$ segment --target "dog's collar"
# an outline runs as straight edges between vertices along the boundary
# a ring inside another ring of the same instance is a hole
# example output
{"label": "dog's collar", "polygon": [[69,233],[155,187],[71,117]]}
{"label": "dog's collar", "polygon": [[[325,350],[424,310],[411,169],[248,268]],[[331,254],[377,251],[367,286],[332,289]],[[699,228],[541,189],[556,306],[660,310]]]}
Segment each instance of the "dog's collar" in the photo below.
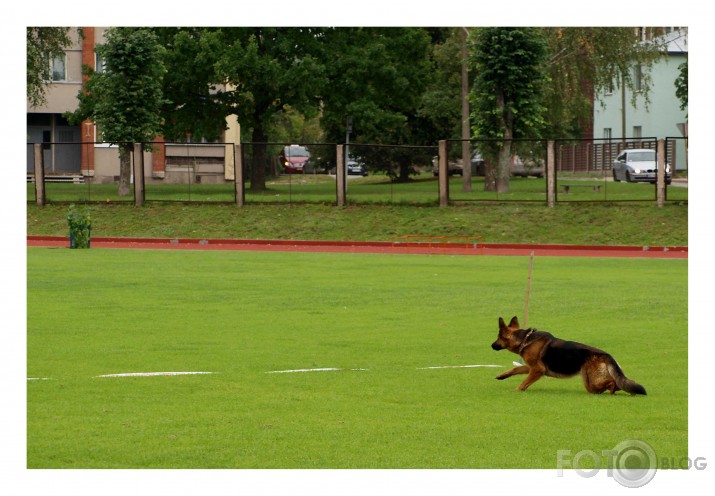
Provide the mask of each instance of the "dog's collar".
{"label": "dog's collar", "polygon": [[533,334],[536,329],[532,328],[527,329],[527,332],[528,331],[519,347],[518,351],[519,355],[523,350],[529,343],[528,342],[529,337]]}

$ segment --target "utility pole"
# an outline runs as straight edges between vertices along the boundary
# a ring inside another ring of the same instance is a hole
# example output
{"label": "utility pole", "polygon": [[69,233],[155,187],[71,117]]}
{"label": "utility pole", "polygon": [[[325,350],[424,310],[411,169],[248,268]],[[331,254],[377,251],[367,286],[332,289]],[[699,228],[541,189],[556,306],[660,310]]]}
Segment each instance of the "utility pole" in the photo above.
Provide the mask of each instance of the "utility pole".
{"label": "utility pole", "polygon": [[346,135],[344,157],[343,156],[344,164],[344,169],[343,167],[344,179],[343,177],[345,191],[347,191],[347,169],[348,171],[347,163],[350,157],[349,150],[350,135],[352,131],[352,118],[348,116],[346,119]]}

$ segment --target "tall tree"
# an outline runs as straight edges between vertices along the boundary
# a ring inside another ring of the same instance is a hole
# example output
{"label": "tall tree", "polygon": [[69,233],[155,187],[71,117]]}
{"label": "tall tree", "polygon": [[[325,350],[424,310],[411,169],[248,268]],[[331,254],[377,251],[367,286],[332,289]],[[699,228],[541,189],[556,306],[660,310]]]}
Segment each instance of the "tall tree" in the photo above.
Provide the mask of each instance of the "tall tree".
{"label": "tall tree", "polygon": [[89,119],[94,120],[98,127],[103,141],[114,143],[119,146],[120,164],[119,195],[128,195],[130,191],[130,154],[134,143],[146,143],[152,141],[161,128],[160,112],[163,101],[161,84],[165,71],[162,59],[163,49],[154,34],[144,28],[112,28],[105,31],[106,43],[95,47],[104,63],[102,72],[90,71],[90,77],[83,90],[78,94],[79,107],[70,117],[73,122]]}
{"label": "tall tree", "polygon": [[476,137],[490,139],[482,144],[482,152],[495,166],[493,182],[488,176],[484,186],[489,189],[493,187],[498,192],[508,192],[513,140],[539,137],[545,123],[543,98],[546,79],[543,70],[547,52],[545,39],[539,28],[481,28],[476,31],[474,51],[474,67],[475,79],[471,93],[472,111]]}
{"label": "tall tree", "polygon": [[203,139],[214,141],[219,139],[226,125],[225,117],[233,112],[231,102],[225,98],[218,98],[220,90],[225,90],[223,83],[226,77],[221,77],[216,70],[216,65],[221,55],[222,45],[211,43],[216,40],[208,34],[217,28],[185,27],[152,28],[164,48],[164,63],[166,70],[163,80],[162,91],[165,99],[161,109],[162,117],[162,136],[169,141],[183,142],[190,138],[199,141]]}
{"label": "tall tree", "polygon": [[56,57],[63,56],[66,49],[72,45],[69,27],[26,27],[27,73],[27,96],[32,106],[39,107],[47,101],[45,96],[47,84],[51,81],[51,62]]}
{"label": "tall tree", "polygon": [[[322,123],[329,138],[340,142],[344,140],[347,118],[353,123],[353,139],[365,143],[388,144],[420,144],[429,139],[432,144],[434,124],[420,112],[423,94],[431,77],[430,46],[430,32],[423,28],[339,28],[327,30],[324,57],[330,62],[325,65],[330,85],[324,89]],[[381,169],[401,181],[407,180],[418,149],[381,148],[378,154],[365,147],[361,147],[362,158],[373,169]],[[429,163],[429,157],[422,157],[422,161]]]}
{"label": "tall tree", "polygon": [[268,160],[265,143],[268,139],[268,130],[274,115],[289,106],[309,118],[318,114],[320,104],[319,93],[325,82],[324,67],[318,56],[323,39],[321,29],[311,28],[226,28],[205,33],[204,42],[208,48],[220,51],[215,67],[217,78],[226,85],[216,93],[216,99],[232,108],[243,128],[251,131],[251,139],[255,144],[253,150],[253,166],[251,170],[251,190],[264,190]]}

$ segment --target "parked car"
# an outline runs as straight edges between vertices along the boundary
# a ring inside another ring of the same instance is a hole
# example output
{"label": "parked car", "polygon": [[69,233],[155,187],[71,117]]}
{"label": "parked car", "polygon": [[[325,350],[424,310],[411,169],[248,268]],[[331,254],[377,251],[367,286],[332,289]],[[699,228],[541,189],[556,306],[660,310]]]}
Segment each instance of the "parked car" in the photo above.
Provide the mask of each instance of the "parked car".
{"label": "parked car", "polygon": [[280,155],[280,162],[283,168],[283,172],[288,174],[297,173],[303,173],[306,166],[311,156],[306,147],[298,145],[290,145],[284,147]]}
{"label": "parked car", "polygon": [[[471,159],[472,173],[478,176],[483,176],[485,168],[484,161],[481,155],[476,150],[472,155]],[[450,176],[455,175],[463,175],[463,162],[461,158],[454,161],[450,161],[448,164],[448,173]],[[432,160],[433,168],[433,174],[436,178],[439,174],[439,168],[438,157],[434,156]]]}
{"label": "parked car", "polygon": [[[656,154],[655,150],[647,149],[631,149],[622,151],[613,162],[612,172],[614,181],[639,182],[645,182],[656,183]],[[670,185],[672,180],[670,166],[666,163],[666,183]]]}
{"label": "parked car", "polygon": [[347,171],[348,175],[354,175],[367,176],[368,174],[367,170],[365,169],[363,165],[354,160],[349,160],[347,163]]}
{"label": "parked car", "polygon": [[512,176],[523,177],[533,176],[539,178],[543,177],[545,172],[544,164],[537,160],[528,159],[524,160],[518,156],[513,156],[510,169],[510,173]]}

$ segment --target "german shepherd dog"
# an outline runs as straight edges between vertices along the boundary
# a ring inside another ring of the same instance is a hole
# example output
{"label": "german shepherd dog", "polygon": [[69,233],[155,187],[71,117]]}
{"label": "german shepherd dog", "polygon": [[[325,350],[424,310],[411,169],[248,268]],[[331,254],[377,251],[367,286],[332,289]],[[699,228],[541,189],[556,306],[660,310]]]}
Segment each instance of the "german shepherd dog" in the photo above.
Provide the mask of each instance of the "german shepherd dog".
{"label": "german shepherd dog", "polygon": [[506,349],[521,356],[524,363],[498,375],[495,379],[502,380],[517,374],[527,374],[525,380],[517,387],[517,391],[524,391],[536,381],[545,375],[550,377],[565,378],[571,377],[580,372],[586,389],[589,393],[600,394],[607,390],[613,394],[620,389],[633,395],[639,394],[646,395],[646,389],[634,381],[626,378],[618,364],[611,355],[599,349],[576,342],[559,339],[549,333],[531,328],[521,330],[516,315],[507,326],[500,316],[499,321],[499,334],[497,340],[490,346],[497,351]]}

